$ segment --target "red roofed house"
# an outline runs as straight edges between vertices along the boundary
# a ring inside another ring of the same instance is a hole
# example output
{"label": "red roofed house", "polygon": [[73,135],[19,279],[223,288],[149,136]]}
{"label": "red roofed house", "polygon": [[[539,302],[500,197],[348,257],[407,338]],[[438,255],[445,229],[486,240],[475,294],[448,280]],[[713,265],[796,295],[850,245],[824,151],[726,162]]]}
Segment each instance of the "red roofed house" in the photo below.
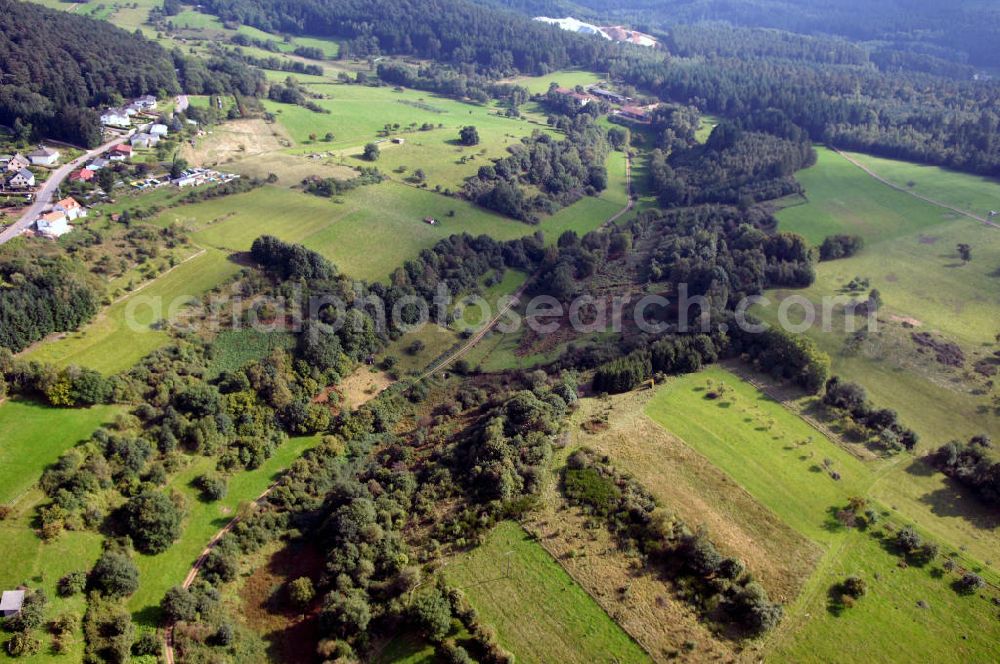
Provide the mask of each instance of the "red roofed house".
{"label": "red roofed house", "polygon": [[621,108],[620,114],[627,118],[641,122],[648,122],[649,120],[647,109],[641,107],[628,105]]}
{"label": "red roofed house", "polygon": [[113,147],[109,150],[108,157],[111,161],[116,161],[129,160],[132,155],[132,145],[120,144]]}
{"label": "red roofed house", "polygon": [[81,206],[81,204],[71,197],[67,197],[57,202],[53,207],[53,211],[63,213],[70,221],[86,216],[86,209]]}
{"label": "red roofed house", "polygon": [[554,89],[556,93],[561,95],[570,97],[574,99],[578,106],[582,107],[595,100],[594,96],[586,94],[582,94],[572,89],[558,87]]}
{"label": "red roofed house", "polygon": [[95,172],[87,168],[82,168],[71,173],[68,179],[72,182],[88,182],[94,179]]}

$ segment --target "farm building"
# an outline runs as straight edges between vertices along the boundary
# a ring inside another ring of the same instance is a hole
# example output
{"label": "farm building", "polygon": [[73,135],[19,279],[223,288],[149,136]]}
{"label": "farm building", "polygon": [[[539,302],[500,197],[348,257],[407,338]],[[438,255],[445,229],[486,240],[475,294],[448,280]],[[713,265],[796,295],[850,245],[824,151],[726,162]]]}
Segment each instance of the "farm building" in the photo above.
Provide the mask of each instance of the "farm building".
{"label": "farm building", "polygon": [[7,180],[7,186],[11,188],[25,189],[35,186],[35,177],[33,173],[26,168],[22,168]]}
{"label": "farm building", "polygon": [[585,106],[591,102],[597,100],[594,96],[587,94],[583,94],[571,89],[558,87],[554,89],[557,94],[572,98],[575,102],[577,106],[581,107]]}
{"label": "farm building", "polygon": [[0,615],[5,618],[14,616],[21,612],[25,596],[25,590],[12,590],[10,591],[4,591],[0,597]]}
{"label": "farm building", "polygon": [[617,104],[624,104],[632,100],[631,99],[623,95],[595,86],[588,88],[589,93],[595,96],[600,97]]}
{"label": "farm building", "polygon": [[622,107],[620,114],[623,117],[639,122],[649,122],[649,111],[645,108],[630,105]]}
{"label": "farm building", "polygon": [[61,154],[56,150],[51,149],[41,145],[37,150],[30,152],[27,156],[32,165],[49,166],[54,165],[58,160]]}

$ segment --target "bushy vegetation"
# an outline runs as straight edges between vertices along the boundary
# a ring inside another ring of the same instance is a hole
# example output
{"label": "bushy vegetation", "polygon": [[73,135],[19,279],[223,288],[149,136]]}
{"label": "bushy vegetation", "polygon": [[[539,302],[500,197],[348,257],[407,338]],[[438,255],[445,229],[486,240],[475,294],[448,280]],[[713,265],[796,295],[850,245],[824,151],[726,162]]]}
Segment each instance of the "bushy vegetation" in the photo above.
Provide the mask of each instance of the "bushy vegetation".
{"label": "bushy vegetation", "polygon": [[938,448],[931,456],[932,463],[943,473],[972,489],[985,503],[995,507],[1000,505],[1000,461],[996,460],[990,438],[984,434],[972,437],[967,444],[957,441],[952,441]]}
{"label": "bushy vegetation", "polygon": [[920,437],[912,430],[906,427],[899,421],[898,414],[892,409],[877,409],[869,402],[864,388],[854,383],[843,381],[835,375],[826,382],[822,403],[837,412],[842,414],[860,430],[859,435],[865,440],[873,439],[873,442],[889,453],[895,453],[904,449],[912,450],[916,445]]}

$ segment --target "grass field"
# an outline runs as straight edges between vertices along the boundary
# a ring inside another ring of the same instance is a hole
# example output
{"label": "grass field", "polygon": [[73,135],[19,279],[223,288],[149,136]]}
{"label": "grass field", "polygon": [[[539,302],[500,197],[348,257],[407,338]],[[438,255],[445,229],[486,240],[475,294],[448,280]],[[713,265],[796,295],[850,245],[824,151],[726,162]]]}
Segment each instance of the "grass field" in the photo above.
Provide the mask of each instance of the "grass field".
{"label": "grass field", "polygon": [[558,662],[588,664],[596,662],[647,662],[649,658],[568,575],[550,555],[515,523],[505,521],[493,529],[485,543],[450,563],[444,570],[449,583],[463,589],[485,623],[495,626],[502,645],[516,654],[519,662]]}
{"label": "grass field", "polygon": [[224,372],[236,371],[250,363],[268,356],[275,349],[290,349],[294,344],[294,337],[288,332],[267,332],[248,328],[235,330],[225,330],[215,337],[212,344],[212,357],[206,377],[211,380]]}
{"label": "grass field", "polygon": [[582,70],[562,70],[547,75],[535,77],[520,77],[508,80],[526,88],[533,94],[541,94],[547,92],[551,84],[555,83],[563,88],[574,88],[578,85],[584,86],[602,83],[604,77],[593,72]]}
{"label": "grass field", "polygon": [[[343,272],[353,277],[374,280],[387,278],[392,269],[451,234],[465,232],[475,235],[486,233],[498,239],[510,239],[533,233],[532,227],[480,209],[466,202],[392,182],[355,189],[341,197],[342,203],[277,187],[266,186],[248,193],[165,211],[157,222],[165,225],[176,221],[192,226],[196,243],[228,252],[247,251],[256,237],[269,233],[289,242],[301,243],[333,260]],[[439,225],[431,226],[422,221],[426,215],[440,219]]]}
{"label": "grass field", "polygon": [[[947,576],[937,579],[936,566],[900,568],[896,557],[887,553],[871,535],[844,530],[832,523],[829,508],[843,505],[851,495],[867,496],[878,479],[876,472],[826,439],[792,414],[725,370],[716,368],[672,380],[652,397],[645,413],[711,461],[789,525],[825,548],[825,556],[783,623],[767,642],[775,661],[865,661],[884,653],[888,647],[903,649],[905,661],[928,657],[933,661],[987,661],[996,656],[997,642],[982,633],[995,633],[995,613],[985,598],[960,596],[950,588]],[[827,611],[827,590],[832,583],[852,573],[861,573],[874,588],[858,607],[836,617]],[[924,515],[905,513],[901,505],[898,512],[888,512],[896,522],[910,523]],[[718,391],[720,382],[728,388],[721,398],[707,399],[708,387]],[[835,482],[823,469],[827,458],[842,478]],[[842,634],[854,634],[849,651],[840,647]],[[954,551],[961,541],[948,540],[945,551]],[[898,634],[906,634],[905,644],[896,644]],[[921,608],[916,602],[923,601],[932,609]]]}
{"label": "grass field", "polygon": [[28,490],[38,479],[44,469],[56,461],[65,450],[86,439],[103,423],[111,420],[123,409],[113,406],[97,406],[85,409],[65,409],[48,407],[34,402],[17,399],[0,403],[0,505],[12,502]]}
{"label": "grass field", "polygon": [[[879,327],[861,353],[845,353],[846,334],[840,317],[835,314],[830,332],[815,327],[808,332],[833,359],[835,372],[864,385],[879,403],[897,409],[905,421],[923,436],[927,445],[939,445],[954,436],[968,436],[983,430],[1000,435],[1000,420],[989,406],[989,396],[972,392],[977,385],[958,371],[949,371],[930,357],[918,354],[906,324],[940,335],[961,345],[970,360],[993,351],[986,345],[998,331],[996,310],[1000,302],[1000,279],[995,275],[1000,262],[1000,232],[887,187],[834,153],[821,148],[817,165],[798,174],[809,202],[785,208],[778,215],[781,229],[801,233],[815,243],[836,232],[863,235],[867,246],[853,258],[818,264],[816,283],[808,289],[768,293],[773,302],[786,295],[800,295],[817,304],[826,296],[841,294],[843,286],[856,276],[867,277],[883,296]],[[957,191],[984,184],[980,178],[947,173]],[[973,261],[963,265],[954,248],[960,242],[973,245]],[[923,168],[890,162],[900,173]],[[774,304],[768,309],[759,309],[766,319],[775,320]]]}
{"label": "grass field", "polygon": [[153,625],[157,624],[159,602],[168,589],[182,582],[191,566],[215,533],[239,512],[241,506],[255,499],[277,478],[280,473],[306,450],[319,442],[319,437],[299,437],[290,439],[280,446],[275,454],[257,469],[240,472],[228,479],[228,491],[225,498],[214,502],[203,502],[199,497],[199,490],[190,484],[198,476],[215,468],[215,459],[207,457],[190,457],[188,466],[171,478],[170,487],[184,495],[187,502],[187,513],[184,520],[182,537],[166,551],[154,556],[136,556],[136,562],[140,571],[140,588],[129,600],[129,606],[138,622]]}
{"label": "grass field", "polygon": [[24,358],[65,366],[73,364],[88,367],[109,374],[127,369],[148,353],[167,343],[170,334],[158,325],[159,321],[172,319],[192,301],[198,298],[239,271],[239,266],[229,260],[224,252],[208,247],[206,251],[150,282],[147,286],[117,302],[100,313],[94,321],[75,332],[36,345],[23,354]]}
{"label": "grass field", "polygon": [[905,187],[915,193],[973,213],[985,217],[989,211],[1000,209],[1000,181],[993,179],[952,171],[938,167],[876,157],[852,152],[850,156],[887,180],[899,186]]}

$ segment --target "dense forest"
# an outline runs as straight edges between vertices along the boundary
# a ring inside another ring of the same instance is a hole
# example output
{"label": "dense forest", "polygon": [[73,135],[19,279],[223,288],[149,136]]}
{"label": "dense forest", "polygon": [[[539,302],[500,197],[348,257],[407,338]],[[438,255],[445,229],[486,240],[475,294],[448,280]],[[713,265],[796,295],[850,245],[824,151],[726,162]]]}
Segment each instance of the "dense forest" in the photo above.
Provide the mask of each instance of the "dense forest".
{"label": "dense forest", "polygon": [[995,46],[1000,35],[1000,8],[994,3],[965,0],[943,3],[938,0],[887,0],[876,2],[864,0],[686,0],[476,0],[481,3],[515,10],[531,16],[572,16],[600,24],[626,24],[642,31],[672,37],[678,26],[696,24],[727,24],[744,28],[768,28],[817,36],[825,40],[830,35],[915,54],[925,54],[955,62],[964,62],[983,67],[995,67],[998,62]]}
{"label": "dense forest", "polygon": [[559,30],[512,13],[492,11],[462,0],[304,0],[208,0],[204,5],[206,10],[226,20],[245,24],[274,33],[287,33],[346,39],[340,55],[365,57],[386,54],[410,54],[443,62],[472,65],[482,73],[499,76],[517,73],[541,74],[575,64],[589,62],[608,45]]}
{"label": "dense forest", "polygon": [[68,262],[52,260],[38,262],[9,258],[0,263],[0,279],[11,286],[0,290],[0,347],[17,352],[52,333],[74,330],[96,314],[99,303],[99,294],[79,276]]}
{"label": "dense forest", "polygon": [[0,59],[4,74],[0,79],[0,124],[13,125],[17,120],[32,127],[38,134],[93,145],[100,139],[98,116],[90,107],[144,94],[164,95],[177,93],[180,88],[172,59],[165,50],[143,38],[120,29],[109,23],[76,16],[67,12],[51,10],[32,3],[0,0]]}
{"label": "dense forest", "polygon": [[264,88],[263,74],[246,63],[223,54],[204,59],[188,56],[177,50],[169,52],[141,35],[127,32],[110,23],[13,0],[0,0],[0,61],[3,71],[0,81],[0,124],[17,127],[26,135],[60,139],[90,147],[102,142],[98,107],[117,104],[123,100],[147,94],[163,97],[183,91],[193,94],[238,93],[244,95],[260,95]]}

